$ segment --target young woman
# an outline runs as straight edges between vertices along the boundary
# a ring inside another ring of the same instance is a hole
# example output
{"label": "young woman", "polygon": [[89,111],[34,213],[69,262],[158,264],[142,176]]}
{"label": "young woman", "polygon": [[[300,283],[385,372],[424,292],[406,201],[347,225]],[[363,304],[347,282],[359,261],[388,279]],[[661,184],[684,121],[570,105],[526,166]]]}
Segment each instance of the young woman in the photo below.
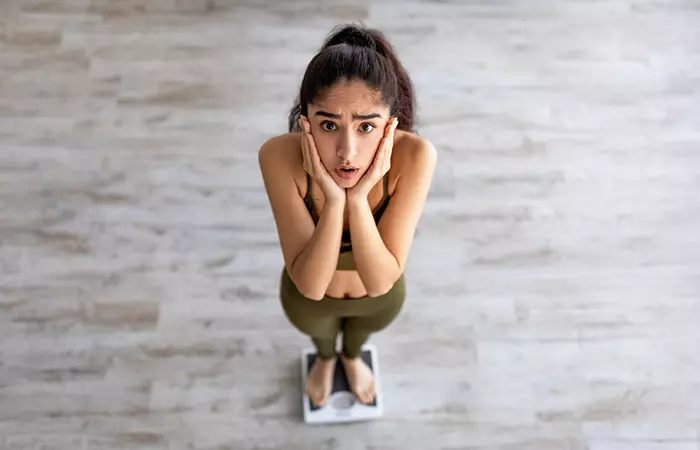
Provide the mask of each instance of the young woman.
{"label": "young woman", "polygon": [[339,356],[354,394],[361,403],[371,403],[375,396],[372,372],[359,356],[363,345],[371,334],[387,327],[399,313],[405,298],[404,268],[431,183],[436,163],[436,151],[428,141],[412,133],[415,102],[412,83],[390,44],[380,31],[349,25],[335,30],[309,64],[304,75],[297,103],[290,113],[289,133],[269,139],[259,150],[259,164],[275,221],[284,261],[281,280],[281,302],[286,315],[293,325],[311,338],[317,349],[317,356],[309,374],[306,391],[316,406],[324,405],[330,393],[336,360],[336,337],[342,333],[342,350]]}

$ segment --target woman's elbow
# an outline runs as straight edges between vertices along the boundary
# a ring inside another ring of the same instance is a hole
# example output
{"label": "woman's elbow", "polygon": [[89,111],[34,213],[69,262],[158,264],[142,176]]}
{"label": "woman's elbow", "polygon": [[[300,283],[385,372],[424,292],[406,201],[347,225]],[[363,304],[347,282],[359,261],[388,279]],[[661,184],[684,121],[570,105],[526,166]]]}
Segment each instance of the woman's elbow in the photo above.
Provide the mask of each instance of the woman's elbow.
{"label": "woman's elbow", "polygon": [[316,301],[320,301],[325,297],[325,293],[319,287],[310,285],[312,283],[296,283],[297,289],[301,295],[308,299]]}
{"label": "woman's elbow", "polygon": [[380,297],[387,294],[392,288],[393,287],[393,283],[385,286],[375,287],[373,289],[369,289],[368,288],[367,293],[369,297],[374,298]]}
{"label": "woman's elbow", "polygon": [[319,286],[315,286],[313,280],[305,279],[309,277],[301,277],[296,274],[293,270],[289,271],[289,276],[297,292],[302,296],[306,298],[311,300],[318,301],[322,300],[325,296],[325,292],[322,292]]}
{"label": "woman's elbow", "polygon": [[323,300],[323,299],[325,295],[326,294],[313,291],[305,290],[300,290],[300,293],[306,298],[315,301],[319,301]]}
{"label": "woman's elbow", "polygon": [[400,274],[397,277],[393,278],[382,285],[374,286],[370,289],[367,289],[367,296],[374,298],[383,296],[389,293],[394,287],[399,280]]}

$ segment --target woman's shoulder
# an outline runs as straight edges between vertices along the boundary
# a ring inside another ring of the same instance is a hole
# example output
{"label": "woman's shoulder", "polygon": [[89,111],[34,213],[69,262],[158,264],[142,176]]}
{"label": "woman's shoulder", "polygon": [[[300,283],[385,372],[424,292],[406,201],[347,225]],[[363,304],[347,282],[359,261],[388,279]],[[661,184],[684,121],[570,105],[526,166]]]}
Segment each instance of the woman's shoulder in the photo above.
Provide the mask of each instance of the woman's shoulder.
{"label": "woman's shoulder", "polygon": [[431,170],[437,159],[437,152],[433,144],[425,138],[407,131],[397,130],[395,137],[394,148],[392,152],[392,166],[395,167],[397,174],[414,174],[418,171],[425,170]]}
{"label": "woman's shoulder", "polygon": [[291,162],[302,162],[301,151],[301,138],[299,132],[291,132],[268,138],[259,149],[258,153],[260,160],[290,163]]}
{"label": "woman's shoulder", "polygon": [[299,132],[291,132],[272,137],[266,140],[261,146],[258,152],[258,158],[259,164],[264,176],[267,174],[268,179],[275,183],[280,183],[290,186],[286,183],[293,183],[302,197],[305,192],[305,173],[303,167],[303,161],[301,149],[301,137]]}

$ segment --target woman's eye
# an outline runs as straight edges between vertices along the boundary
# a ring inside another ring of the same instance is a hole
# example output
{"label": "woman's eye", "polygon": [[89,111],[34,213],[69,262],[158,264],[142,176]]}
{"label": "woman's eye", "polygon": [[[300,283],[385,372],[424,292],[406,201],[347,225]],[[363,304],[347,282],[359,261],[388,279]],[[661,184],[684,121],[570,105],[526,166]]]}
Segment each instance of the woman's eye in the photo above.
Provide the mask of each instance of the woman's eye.
{"label": "woman's eye", "polygon": [[323,129],[326,131],[331,131],[335,130],[335,124],[331,122],[323,122],[321,125],[322,129]]}
{"label": "woman's eye", "polygon": [[360,127],[363,132],[367,133],[371,132],[374,128],[374,125],[367,123],[363,124]]}

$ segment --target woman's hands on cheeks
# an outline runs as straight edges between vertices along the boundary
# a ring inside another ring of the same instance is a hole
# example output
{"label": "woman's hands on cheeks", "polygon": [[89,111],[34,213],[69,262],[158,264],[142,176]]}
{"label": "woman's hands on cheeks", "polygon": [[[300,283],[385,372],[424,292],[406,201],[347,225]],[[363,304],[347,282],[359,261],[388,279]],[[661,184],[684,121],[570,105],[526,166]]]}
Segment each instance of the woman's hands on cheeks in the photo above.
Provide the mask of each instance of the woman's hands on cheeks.
{"label": "woman's hands on cheeks", "polygon": [[302,152],[304,169],[321,188],[328,202],[343,202],[347,199],[355,201],[360,200],[366,200],[370,191],[384,176],[390,170],[395,131],[398,125],[398,118],[394,117],[388,121],[384,131],[384,135],[380,142],[372,164],[355,186],[349,189],[345,189],[338,185],[322,163],[312,135],[310,129],[310,124],[306,118],[301,115],[299,122],[302,129]]}
{"label": "woman's hands on cheeks", "polygon": [[322,163],[310,129],[310,124],[304,116],[300,116],[299,122],[302,129],[302,147],[303,163],[304,169],[321,188],[323,192],[327,202],[340,202],[344,203],[346,199],[346,190],[338,185]]}
{"label": "woman's hands on cheeks", "polygon": [[388,121],[384,131],[384,135],[380,142],[372,164],[355,186],[347,190],[347,194],[348,200],[357,201],[366,200],[370,191],[382,178],[390,170],[395,131],[398,125],[398,118],[394,117]]}

